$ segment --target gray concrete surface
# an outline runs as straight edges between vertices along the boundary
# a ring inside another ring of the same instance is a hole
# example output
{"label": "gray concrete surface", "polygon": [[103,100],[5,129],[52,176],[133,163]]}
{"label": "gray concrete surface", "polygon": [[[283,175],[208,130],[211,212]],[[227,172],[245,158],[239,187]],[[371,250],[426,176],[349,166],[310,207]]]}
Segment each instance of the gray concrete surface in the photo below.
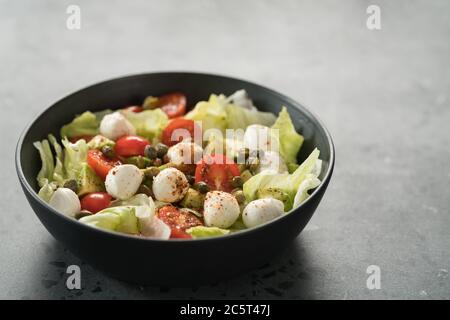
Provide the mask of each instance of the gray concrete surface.
{"label": "gray concrete surface", "polygon": [[[450,298],[450,231],[450,168],[450,74],[450,25],[448,1],[279,1],[147,1],[0,1],[0,124],[2,156],[0,160],[0,298],[16,299],[179,298],[204,298],[429,299]],[[182,70],[212,72],[235,76],[264,84],[301,101],[323,119],[335,139],[337,158],[335,173],[324,199],[308,227],[282,255],[264,268],[225,282],[196,288],[165,288],[130,285],[107,277],[80,261],[52,238],[34,215],[19,187],[14,168],[14,148],[20,132],[33,117],[57,99],[86,85],[121,75],[162,70]],[[69,291],[65,286],[65,266],[78,263],[82,269],[82,291]],[[382,30],[370,32],[366,27],[366,8],[370,3],[381,6]],[[66,28],[66,6],[73,3],[81,6],[82,20],[81,30],[71,31]],[[369,290],[366,286],[366,267],[377,264],[381,270],[381,290]]]}

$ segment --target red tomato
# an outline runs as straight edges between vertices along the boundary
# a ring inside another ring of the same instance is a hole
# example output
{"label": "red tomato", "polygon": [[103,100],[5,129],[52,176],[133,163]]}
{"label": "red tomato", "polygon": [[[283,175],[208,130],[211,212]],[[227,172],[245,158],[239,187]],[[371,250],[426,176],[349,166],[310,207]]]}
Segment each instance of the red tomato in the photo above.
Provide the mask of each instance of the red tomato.
{"label": "red tomato", "polygon": [[167,94],[159,97],[158,99],[157,106],[161,108],[165,112],[169,118],[173,118],[181,116],[185,114],[186,110],[186,97],[184,94],[177,92],[169,94]]}
{"label": "red tomato", "polygon": [[198,182],[202,181],[208,184],[211,190],[217,190],[229,192],[233,190],[233,187],[231,181],[234,176],[240,175],[239,167],[230,159],[224,155],[220,154],[215,154],[213,155],[208,155],[204,156],[202,160],[199,161],[196,167],[195,176],[195,181]]}
{"label": "red tomato", "polygon": [[170,238],[175,239],[191,239],[192,237],[191,235],[186,232],[181,230],[177,228],[171,228],[171,233]]}
{"label": "red tomato", "polygon": [[190,238],[192,237],[188,234],[185,230],[196,226],[203,225],[202,221],[197,217],[191,213],[181,210],[171,205],[162,207],[158,211],[158,218],[168,225],[171,229],[171,238]]}
{"label": "red tomato", "polygon": [[128,106],[130,107],[126,107],[125,110],[128,110],[133,112],[138,113],[143,111],[143,108],[139,106]]}
{"label": "red tomato", "polygon": [[116,166],[120,164],[121,163],[117,160],[110,159],[103,155],[104,154],[100,151],[95,149],[88,151],[87,160],[88,165],[93,169],[98,176],[104,179],[105,179],[109,171]]}
{"label": "red tomato", "polygon": [[112,197],[107,193],[103,192],[96,192],[94,193],[90,193],[84,196],[80,201],[82,210],[87,210],[93,213],[96,213],[110,206],[111,201]]}
{"label": "red tomato", "polygon": [[88,142],[94,137],[91,135],[79,135],[81,136],[77,136],[69,138],[69,140],[71,143],[75,143],[79,140],[83,139],[87,142]]}
{"label": "red tomato", "polygon": [[[199,135],[201,135],[201,131],[199,126],[195,124],[194,120],[190,120],[182,118],[178,118],[171,121],[166,127],[163,131],[162,136],[162,142],[168,146],[174,145],[180,142],[185,138],[186,138],[185,134],[188,134],[194,140],[194,131],[198,132]],[[182,129],[178,132],[174,131],[178,129]],[[172,140],[172,136],[174,133],[174,140]]]}
{"label": "red tomato", "polygon": [[130,135],[128,136],[124,136],[120,138],[116,141],[115,148],[115,153],[119,156],[124,157],[139,156],[144,156],[144,151],[146,146],[150,144],[148,140],[139,136],[134,136]]}

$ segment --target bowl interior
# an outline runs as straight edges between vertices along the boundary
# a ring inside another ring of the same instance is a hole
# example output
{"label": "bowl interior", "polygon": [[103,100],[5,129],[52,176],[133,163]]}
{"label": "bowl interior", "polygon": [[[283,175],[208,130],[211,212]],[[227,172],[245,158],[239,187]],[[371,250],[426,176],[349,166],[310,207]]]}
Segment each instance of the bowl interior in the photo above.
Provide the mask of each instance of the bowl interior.
{"label": "bowl interior", "polygon": [[151,73],[120,78],[103,82],[86,88],[72,94],[55,103],[40,115],[26,130],[21,144],[18,148],[20,166],[26,180],[34,190],[38,190],[36,178],[41,166],[38,151],[33,147],[33,142],[45,138],[50,132],[58,137],[61,126],[71,121],[75,115],[88,110],[96,111],[108,108],[117,109],[128,105],[141,104],[144,98],[149,95],[156,96],[174,91],[181,91],[187,95],[189,108],[193,107],[197,101],[207,100],[211,93],[228,95],[239,89],[245,89],[253,100],[255,105],[262,111],[269,111],[277,114],[283,105],[287,107],[296,128],[306,139],[298,155],[298,161],[303,161],[316,146],[321,152],[320,157],[323,161],[321,181],[328,173],[332,159],[333,148],[331,140],[326,130],[312,114],[298,103],[287,97],[264,87],[245,81],[221,76],[191,73]]}

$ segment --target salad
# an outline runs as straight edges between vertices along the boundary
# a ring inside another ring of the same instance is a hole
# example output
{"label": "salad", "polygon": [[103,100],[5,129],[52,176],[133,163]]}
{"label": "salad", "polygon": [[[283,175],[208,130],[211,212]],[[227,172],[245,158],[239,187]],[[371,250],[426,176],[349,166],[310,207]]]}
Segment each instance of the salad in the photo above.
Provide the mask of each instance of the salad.
{"label": "salad", "polygon": [[149,96],[138,106],[126,106],[119,110],[106,109],[99,112],[85,111],[60,129],[60,142],[52,133],[45,139],[34,143],[43,164],[37,177],[40,197],[56,210],[89,226],[138,236],[159,239],[190,239],[221,236],[267,223],[299,206],[320,183],[319,177],[322,163],[319,157],[319,150],[315,149],[303,163],[297,164],[297,156],[304,139],[295,129],[287,109],[283,106],[278,115],[259,111],[243,89],[229,96],[212,94],[207,101],[198,101],[190,112],[186,111],[187,99],[183,93],[176,92],[157,97]]}

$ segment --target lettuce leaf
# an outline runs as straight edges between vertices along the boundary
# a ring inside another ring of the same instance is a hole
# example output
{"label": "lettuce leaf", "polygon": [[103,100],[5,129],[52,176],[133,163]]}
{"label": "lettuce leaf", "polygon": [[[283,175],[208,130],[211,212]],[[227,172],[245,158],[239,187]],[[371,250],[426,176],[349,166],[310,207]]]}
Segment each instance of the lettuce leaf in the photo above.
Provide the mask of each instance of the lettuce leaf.
{"label": "lettuce leaf", "polygon": [[55,137],[51,134],[49,134],[48,137],[50,144],[52,145],[55,152],[55,164],[53,174],[53,181],[55,181],[60,185],[64,182],[65,176],[63,164],[63,151],[61,146],[57,141]]}
{"label": "lettuce leaf", "polygon": [[112,207],[107,208],[93,215],[81,218],[80,222],[96,227],[129,234],[140,234],[146,237],[161,239],[169,239],[172,230],[162,221],[155,216],[155,206],[153,199],[143,194],[138,194],[127,200],[121,201],[120,200],[112,202]]}
{"label": "lettuce leaf", "polygon": [[210,129],[217,129],[224,132],[227,127],[227,114],[224,105],[218,99],[217,95],[211,95],[208,101],[201,101],[197,103],[193,110],[192,110],[184,116],[186,119],[190,119],[194,121],[201,121],[202,125],[202,130],[204,132]]}
{"label": "lettuce leaf", "polygon": [[49,182],[53,182],[54,164],[54,160],[48,139],[43,140],[34,142],[33,144],[38,151],[41,159],[42,165],[40,170],[37,176],[37,180],[40,187],[42,187]]}
{"label": "lettuce leaf", "polygon": [[38,196],[46,202],[48,203],[54,192],[57,188],[57,184],[54,182],[50,182],[46,179],[42,182],[44,182],[44,184],[40,189],[38,193]]}
{"label": "lettuce leaf", "polygon": [[308,189],[302,189],[301,194],[295,202],[296,194],[302,183],[304,181],[313,177],[317,178],[316,174],[317,172],[316,166],[318,161],[321,161],[318,158],[320,153],[318,149],[315,149],[303,163],[291,174],[266,174],[263,172],[252,177],[243,184],[243,191],[247,201],[251,201],[259,198],[272,197],[284,202],[286,212],[297,206],[307,198],[307,191],[315,184],[316,180],[311,181],[302,187]]}
{"label": "lettuce leaf", "polygon": [[186,114],[185,118],[202,122],[202,127],[203,131],[210,129],[218,129],[223,132],[227,129],[243,129],[252,124],[259,124],[269,126],[275,122],[276,116],[269,112],[262,112],[258,111],[254,108],[245,108],[239,105],[232,104],[230,100],[223,95],[219,95],[219,96],[212,94],[207,101],[198,102],[193,110]]}
{"label": "lettuce leaf", "polygon": [[227,128],[234,129],[244,129],[248,126],[254,124],[258,124],[266,126],[271,126],[274,122],[276,118],[274,114],[269,112],[262,112],[255,109],[246,109],[236,105],[232,104],[227,104],[225,108],[227,115]]}
{"label": "lettuce leaf", "polygon": [[145,110],[141,112],[137,113],[127,110],[123,110],[122,113],[127,120],[135,127],[137,135],[139,135],[148,139],[153,143],[159,142],[160,137],[162,133],[168,122],[168,118],[165,112],[158,108],[153,110]]}
{"label": "lettuce leaf", "polygon": [[115,207],[107,208],[95,214],[81,218],[79,221],[88,225],[99,228],[120,232],[131,234],[136,234],[139,232],[138,227],[138,220],[135,214],[135,207],[131,206],[122,206],[120,207]]}
{"label": "lettuce leaf", "polygon": [[60,133],[61,137],[66,137],[70,138],[85,135],[89,135],[93,136],[99,133],[99,125],[100,123],[94,113],[90,112],[91,111],[87,111],[76,117],[71,123],[65,125],[61,128]]}
{"label": "lettuce leaf", "polygon": [[64,162],[63,162],[67,180],[68,179],[76,179],[79,177],[83,164],[87,162],[87,157],[88,147],[86,142],[83,138],[72,144],[66,137],[62,141],[64,148]]}
{"label": "lettuce leaf", "polygon": [[220,236],[230,233],[230,230],[218,228],[219,227],[217,227],[196,226],[188,229],[185,231],[189,234],[194,238],[204,238]]}
{"label": "lettuce leaf", "polygon": [[277,119],[272,127],[273,130],[277,130],[277,134],[279,139],[279,152],[281,156],[291,170],[289,172],[294,172],[293,167],[297,162],[297,155],[302,145],[304,140],[303,136],[297,133],[291,119],[286,107],[283,106],[279,114]]}

